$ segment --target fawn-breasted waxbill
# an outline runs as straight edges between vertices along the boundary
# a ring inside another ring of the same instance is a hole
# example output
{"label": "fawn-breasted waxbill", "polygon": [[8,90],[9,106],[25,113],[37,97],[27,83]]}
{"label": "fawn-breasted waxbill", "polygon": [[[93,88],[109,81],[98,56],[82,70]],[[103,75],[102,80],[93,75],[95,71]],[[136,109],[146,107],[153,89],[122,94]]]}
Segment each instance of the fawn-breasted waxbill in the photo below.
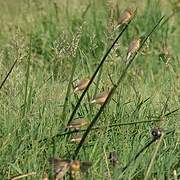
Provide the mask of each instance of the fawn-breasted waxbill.
{"label": "fawn-breasted waxbill", "polygon": [[77,82],[77,83],[74,87],[74,92],[79,92],[84,90],[87,86],[90,80],[90,78],[86,78],[84,79],[83,79]]}
{"label": "fawn-breasted waxbill", "polygon": [[104,103],[106,100],[109,94],[109,91],[104,91],[100,93],[95,96],[94,98],[91,102],[91,103],[95,103],[100,105],[104,104]]}
{"label": "fawn-breasted waxbill", "polygon": [[124,24],[127,24],[134,15],[134,11],[132,9],[128,8],[127,8],[118,19],[117,21],[117,25],[118,27]]}
{"label": "fawn-breasted waxbill", "polygon": [[138,50],[140,46],[141,38],[137,37],[139,38],[134,38],[131,42],[128,48],[126,60],[127,63],[129,60],[129,59],[133,53],[137,52],[137,50]]}

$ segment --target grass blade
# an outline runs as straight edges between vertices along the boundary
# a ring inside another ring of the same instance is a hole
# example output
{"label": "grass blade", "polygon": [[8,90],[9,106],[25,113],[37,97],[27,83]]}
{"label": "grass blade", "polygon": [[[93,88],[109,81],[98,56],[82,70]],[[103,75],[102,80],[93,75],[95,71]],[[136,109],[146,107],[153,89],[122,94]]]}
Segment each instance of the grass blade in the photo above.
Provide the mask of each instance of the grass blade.
{"label": "grass blade", "polygon": [[159,149],[161,143],[164,136],[164,134],[163,132],[156,146],[156,148],[154,152],[151,160],[146,173],[145,176],[144,180],[147,180],[149,176],[149,174],[155,160],[155,158]]}
{"label": "grass blade", "polygon": [[163,20],[164,16],[159,19],[159,20],[152,29],[143,41],[139,49],[129,61],[127,65],[125,67],[119,79],[115,85],[114,85],[110,91],[110,92],[106,100],[94,118],[91,122],[84,134],[80,142],[75,150],[73,156],[73,158],[74,160],[77,156],[85,140],[91,129],[97,121],[99,117],[105,108],[112,95],[113,95],[115,91],[125,76],[127,72],[127,71],[135,58],[137,54],[143,46],[147,40],[155,30],[161,22]]}
{"label": "grass blade", "polygon": [[[111,51],[112,49],[119,39],[123,34],[128,27],[128,25],[131,23],[129,22],[128,24],[124,26],[124,27],[121,31],[120,33],[114,41],[113,43],[107,51],[101,61],[94,73],[91,78],[89,83],[88,84],[86,88],[83,92],[78,101],[68,121],[67,125],[69,125],[69,124],[72,120],[74,117],[74,116],[76,113],[81,103],[81,102],[83,99],[89,88],[96,76],[100,69],[104,63],[107,57]],[[66,129],[65,130],[66,132]]]}

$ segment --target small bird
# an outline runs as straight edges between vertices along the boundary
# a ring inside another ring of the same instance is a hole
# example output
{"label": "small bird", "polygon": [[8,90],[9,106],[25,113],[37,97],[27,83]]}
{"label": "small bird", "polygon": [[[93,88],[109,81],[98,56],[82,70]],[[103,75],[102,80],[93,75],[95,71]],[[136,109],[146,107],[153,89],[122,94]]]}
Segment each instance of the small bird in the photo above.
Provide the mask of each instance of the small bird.
{"label": "small bird", "polygon": [[129,59],[133,53],[137,52],[137,50],[138,50],[140,46],[141,38],[134,38],[131,42],[129,46],[127,54],[127,58],[126,59],[128,63]]}
{"label": "small bird", "polygon": [[110,164],[115,167],[115,166],[118,162],[117,154],[114,150],[113,152],[110,152],[109,157]]}
{"label": "small bird", "polygon": [[70,165],[70,170],[73,176],[74,175],[76,174],[76,172],[81,171],[83,173],[87,171],[92,165],[92,163],[88,161],[83,161],[75,160],[71,162]]}
{"label": "small bird", "polygon": [[104,104],[104,103],[106,100],[109,94],[109,91],[104,91],[96,95],[92,101],[91,100],[92,105],[94,103],[101,105]]}
{"label": "small bird", "polygon": [[68,171],[70,171],[71,175],[74,176],[75,176],[78,171],[85,172],[89,169],[90,166],[92,166],[92,163],[88,161],[71,160],[62,160],[58,158],[50,158],[49,161],[50,164],[53,165],[55,176],[54,180],[59,180],[63,178]]}
{"label": "small bird", "polygon": [[80,169],[80,167],[81,165],[79,160],[73,160],[70,164],[70,170],[73,171],[79,171]]}
{"label": "small bird", "polygon": [[90,80],[90,78],[86,78],[81,80],[74,86],[74,92],[76,92],[83,91],[87,86]]}
{"label": "small bird", "polygon": [[47,172],[44,172],[42,177],[41,180],[48,180],[48,176]]}
{"label": "small bird", "polygon": [[59,180],[62,179],[70,168],[70,161],[68,160],[62,160],[58,158],[50,158],[49,161],[49,163],[53,165],[54,173],[55,177],[54,178],[55,180]]}
{"label": "small bird", "polygon": [[72,177],[76,177],[77,173],[80,172],[84,173],[85,172],[89,169],[90,166],[91,168],[92,163],[88,161],[84,161],[75,160],[71,161],[70,166],[70,170]]}
{"label": "small bird", "polygon": [[76,135],[72,137],[70,141],[70,142],[79,143],[81,141],[82,137],[83,136],[77,135]]}
{"label": "small bird", "polygon": [[89,125],[89,121],[86,119],[82,118],[79,118],[72,120],[72,122],[70,122],[70,124],[65,127],[68,129],[73,129],[71,128],[78,129],[82,127],[87,125],[88,123]]}
{"label": "small bird", "polygon": [[151,132],[152,135],[154,139],[159,139],[161,136],[163,132],[163,129],[158,127],[156,127],[152,129]]}
{"label": "small bird", "polygon": [[127,24],[134,15],[134,13],[132,9],[128,8],[127,8],[118,19],[117,24],[118,27],[124,24]]}

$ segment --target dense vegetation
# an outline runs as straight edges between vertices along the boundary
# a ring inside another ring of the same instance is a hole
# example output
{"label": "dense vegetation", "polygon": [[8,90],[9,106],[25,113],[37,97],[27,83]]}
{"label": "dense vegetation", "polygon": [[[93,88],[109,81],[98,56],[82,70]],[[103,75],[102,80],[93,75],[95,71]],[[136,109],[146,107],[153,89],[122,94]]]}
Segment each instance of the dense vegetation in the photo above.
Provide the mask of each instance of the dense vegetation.
{"label": "dense vegetation", "polygon": [[[136,10],[135,15],[125,31],[108,55],[104,63],[81,103],[74,118],[83,117],[90,121],[95,117],[101,106],[90,103],[95,95],[105,90],[109,90],[118,80],[126,64],[125,60],[129,44],[136,37],[145,37],[164,14],[164,18],[142,47],[126,72],[124,78],[116,90],[111,100],[106,106],[93,127],[100,127],[90,131],[76,159],[83,161],[93,162],[87,173],[82,173],[75,178],[90,179],[144,179],[145,175],[150,179],[178,179],[180,175],[179,112],[180,102],[180,62],[179,58],[180,36],[179,1],[148,0],[140,1],[100,0],[68,0],[64,1],[38,0],[0,0],[0,117],[0,179],[8,179],[12,177],[28,173],[35,172],[29,179],[40,179],[46,171],[52,180],[52,167],[47,160],[51,157],[58,157],[62,159],[71,159],[78,143],[72,143],[71,139],[76,133],[61,136],[68,121],[82,93],[74,93],[73,87],[79,79],[91,77],[107,50],[124,27],[114,29],[113,25],[128,6]],[[162,129],[164,136],[150,145],[135,159],[136,154],[152,140],[151,130],[157,127]],[[108,155],[114,151],[117,156],[118,162],[113,166]],[[64,178],[69,179],[68,172]],[[83,135],[84,131],[77,133]],[[11,69],[15,61],[15,66]]]}

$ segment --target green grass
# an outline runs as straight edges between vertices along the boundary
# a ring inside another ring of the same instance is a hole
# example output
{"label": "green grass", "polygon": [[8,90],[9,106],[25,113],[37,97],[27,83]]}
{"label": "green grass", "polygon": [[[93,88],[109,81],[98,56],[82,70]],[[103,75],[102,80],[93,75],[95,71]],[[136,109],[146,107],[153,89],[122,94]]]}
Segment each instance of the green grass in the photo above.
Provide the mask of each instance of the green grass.
{"label": "green grass", "polygon": [[[74,80],[84,78],[93,74],[103,56],[121,30],[111,33],[108,28],[112,17],[115,21],[127,6],[137,7],[137,14],[130,24],[128,28],[110,53],[95,80],[90,87],[74,118],[82,116],[92,121],[100,107],[89,103],[96,93],[113,86],[108,74],[110,74],[113,82],[117,82],[124,67],[124,60],[128,46],[134,36],[147,34],[164,14],[166,18],[176,11],[164,25],[158,27],[135,58],[124,79],[113,95],[113,99],[108,104],[99,118],[95,127],[103,127],[96,130],[92,130],[88,136],[76,159],[91,161],[92,166],[87,173],[82,175],[82,179],[144,179],[156,149],[159,141],[153,143],[134,161],[127,168],[122,174],[123,167],[152,139],[151,128],[160,127],[166,132],[173,131],[169,134],[165,134],[163,138],[149,172],[148,179],[170,179],[175,180],[174,169],[180,177],[180,168],[179,164],[180,154],[179,138],[180,134],[179,111],[166,116],[166,114],[180,107],[180,63],[179,59],[180,35],[179,4],[174,1],[167,2],[155,0],[135,1],[111,1],[99,0],[85,1],[81,0],[75,1],[52,1],[46,0],[42,1],[38,0],[32,1],[20,0],[16,1],[0,1],[0,83],[3,81],[15,60],[18,60],[12,72],[0,90],[0,179],[9,179],[14,176],[36,171],[37,175],[27,179],[41,179],[43,173],[47,171],[51,180],[52,176],[51,167],[48,162],[48,158],[53,156],[65,159],[71,159],[77,145],[70,142],[70,135],[59,136],[52,141],[52,137],[62,133],[81,94],[74,94],[72,86]],[[108,158],[111,151],[116,151],[119,161],[115,169],[111,165]],[[168,47],[169,55],[164,54],[163,47]],[[146,120],[155,122],[134,123]],[[118,123],[122,124],[114,127],[107,127]],[[161,117],[164,121],[157,121]],[[38,142],[46,138],[45,142]],[[123,123],[132,123],[127,126]],[[105,177],[107,170],[109,175]],[[66,179],[70,179],[67,174]]]}

